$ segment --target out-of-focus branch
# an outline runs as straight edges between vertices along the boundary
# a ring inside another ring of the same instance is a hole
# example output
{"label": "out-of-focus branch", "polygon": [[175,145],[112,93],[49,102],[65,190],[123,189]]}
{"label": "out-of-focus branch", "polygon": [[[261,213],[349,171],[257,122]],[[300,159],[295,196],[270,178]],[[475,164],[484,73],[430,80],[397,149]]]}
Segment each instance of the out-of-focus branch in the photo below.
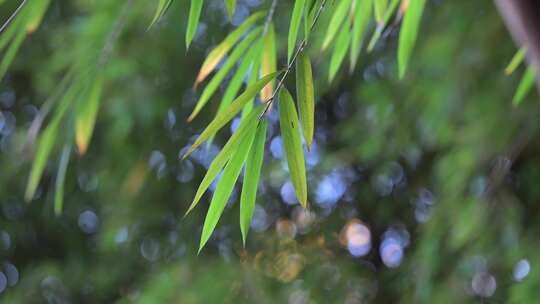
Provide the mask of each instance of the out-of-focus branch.
{"label": "out-of-focus branch", "polygon": [[497,7],[512,35],[519,45],[527,47],[527,59],[534,67],[537,72],[537,85],[540,89],[540,1],[536,0],[496,0]]}

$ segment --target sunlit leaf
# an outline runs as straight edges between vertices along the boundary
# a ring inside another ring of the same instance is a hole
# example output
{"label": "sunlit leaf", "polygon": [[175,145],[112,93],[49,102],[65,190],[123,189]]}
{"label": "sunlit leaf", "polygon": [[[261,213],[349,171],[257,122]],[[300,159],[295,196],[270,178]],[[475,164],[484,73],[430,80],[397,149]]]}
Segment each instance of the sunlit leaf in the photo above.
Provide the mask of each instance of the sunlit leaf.
{"label": "sunlit leaf", "polygon": [[536,74],[534,68],[530,65],[526,70],[519,84],[515,94],[513,98],[512,103],[515,105],[519,105],[524,99],[526,97],[533,87],[535,82],[535,76]]}
{"label": "sunlit leaf", "polygon": [[374,8],[375,18],[378,24],[383,22],[385,13],[388,6],[388,0],[374,0]]}
{"label": "sunlit leaf", "polygon": [[342,24],[350,10],[351,4],[351,0],[342,0],[337,6],[330,21],[324,40],[322,47],[324,51],[330,44],[338,32],[339,31],[341,35],[341,33],[345,30],[341,28]]}
{"label": "sunlit leaf", "polygon": [[38,1],[32,1],[29,14],[27,18],[26,26],[26,30],[28,33],[32,33],[38,28],[41,23],[51,1],[52,0],[42,0]]}
{"label": "sunlit leaf", "polygon": [[244,107],[246,103],[259,93],[266,84],[280,73],[276,72],[262,78],[254,84],[250,86],[223,111],[216,116],[210,123],[196,140],[183,157],[184,159],[195,149],[212,136],[218,131],[227,123]]}
{"label": "sunlit leaf", "polygon": [[351,41],[350,64],[350,71],[353,71],[355,67],[361,50],[365,32],[369,23],[371,17],[373,1],[377,0],[356,0]]}
{"label": "sunlit leaf", "polygon": [[85,154],[89,143],[92,136],[99,106],[101,98],[101,94],[103,83],[102,77],[98,77],[92,86],[86,99],[82,100],[77,106],[75,114],[75,137],[78,150],[81,155]]}
{"label": "sunlit leaf", "polygon": [[[371,52],[380,38],[384,30],[388,24],[391,18],[396,11],[399,6],[401,0],[392,0],[392,1],[385,11],[382,21],[378,23],[377,27],[371,38],[367,48],[368,52]],[[376,2],[377,4],[377,0],[373,0]]]}
{"label": "sunlit leaf", "polygon": [[242,139],[246,137],[251,131],[251,129],[265,108],[261,105],[243,120],[242,121],[237,129],[222,149],[216,156],[210,165],[202,181],[197,190],[195,197],[186,214],[192,211],[196,206],[208,188],[219,174],[226,163],[234,152],[238,147]]}
{"label": "sunlit leaf", "polygon": [[284,148],[292,183],[294,187],[297,199],[303,207],[307,207],[307,185],[305,168],[304,153],[299,127],[298,118],[295,108],[294,102],[289,92],[284,87],[281,91],[279,98],[279,109],[280,127]]}
{"label": "sunlit leaf", "polygon": [[302,51],[296,61],[296,83],[298,103],[298,107],[300,116],[300,120],[305,141],[309,150],[311,147],[314,130],[314,115],[315,103],[313,79],[311,62],[309,56]]}
{"label": "sunlit leaf", "polygon": [[189,49],[190,43],[191,45],[192,40],[196,33],[203,5],[204,0],[191,0],[187,30],[186,31],[186,37],[185,39],[186,49]]}
{"label": "sunlit leaf", "polygon": [[207,77],[211,73],[221,60],[227,53],[236,43],[247,31],[254,23],[264,16],[264,12],[259,12],[252,15],[245,20],[243,24],[233,31],[218,45],[210,52],[203,63],[201,68],[197,76],[195,83],[195,87]]}
{"label": "sunlit leaf", "polygon": [[218,72],[212,79],[205,88],[196,104],[195,108],[187,120],[190,121],[194,119],[219,87],[227,75],[231,70],[247,49],[252,43],[261,33],[262,29],[261,27],[258,27],[252,31],[245,39],[241,41],[233,51],[224,65],[220,68]]}
{"label": "sunlit leaf", "polygon": [[347,53],[349,46],[351,38],[351,33],[349,27],[350,21],[346,20],[342,30],[340,32],[335,43],[329,67],[329,82],[332,82],[344,59]]}
{"label": "sunlit leaf", "polygon": [[225,4],[229,19],[230,18],[232,18],[235,12],[236,6],[236,0],[225,0]]}
{"label": "sunlit leaf", "polygon": [[265,141],[266,140],[267,122],[268,121],[264,120],[259,123],[255,137],[249,150],[244,173],[240,204],[240,225],[244,246],[246,240],[250,225],[254,210],[259,180],[263,162]]}
{"label": "sunlit leaf", "polygon": [[404,16],[400,32],[398,52],[398,63],[399,77],[402,78],[406,71],[410,57],[416,41],[420,23],[426,0],[410,0],[409,4]]}
{"label": "sunlit leaf", "polygon": [[210,237],[214,230],[233,190],[235,184],[239,176],[251,146],[257,129],[258,119],[254,121],[250,121],[249,132],[242,140],[225,167],[212,198],[204,223],[198,252],[200,252]]}
{"label": "sunlit leaf", "polygon": [[156,22],[160,20],[167,10],[172,2],[172,0],[159,0],[157,9],[151,22],[148,28],[152,27]]}
{"label": "sunlit leaf", "polygon": [[505,69],[505,74],[508,75],[512,74],[523,61],[525,57],[526,53],[526,47],[522,47],[516,53],[513,57],[508,65]]}
{"label": "sunlit leaf", "polygon": [[54,209],[54,211],[57,216],[61,214],[63,209],[64,191],[65,178],[71,152],[71,145],[65,145],[62,152],[59,164],[59,166],[55,183]]}
{"label": "sunlit leaf", "polygon": [[289,30],[288,35],[288,45],[287,58],[287,62],[290,62],[293,52],[296,46],[297,36],[298,36],[298,32],[302,18],[302,14],[304,10],[306,0],[295,0],[295,2],[292,13]]}
{"label": "sunlit leaf", "polygon": [[[275,33],[273,24],[270,24],[268,31],[264,39],[264,44],[261,62],[261,66],[260,73],[261,77],[272,73],[276,71],[276,48]],[[274,86],[274,81],[272,80],[265,86],[261,92],[261,101],[268,101],[271,97],[273,92]]]}

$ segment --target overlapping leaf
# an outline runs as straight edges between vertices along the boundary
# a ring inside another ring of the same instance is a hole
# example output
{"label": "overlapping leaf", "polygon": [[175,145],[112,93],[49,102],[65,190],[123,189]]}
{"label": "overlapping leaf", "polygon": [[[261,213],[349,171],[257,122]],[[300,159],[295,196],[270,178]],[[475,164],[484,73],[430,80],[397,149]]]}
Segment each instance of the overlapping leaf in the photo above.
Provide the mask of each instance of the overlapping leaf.
{"label": "overlapping leaf", "polygon": [[519,66],[524,60],[526,53],[526,47],[521,47],[516,53],[513,57],[508,65],[505,69],[505,74],[508,75],[512,74]]}
{"label": "overlapping leaf", "polygon": [[340,32],[335,43],[329,67],[329,82],[332,82],[344,59],[347,53],[351,39],[351,34],[349,26],[350,22],[347,18],[343,27],[345,27]]}
{"label": "overlapping leaf", "polygon": [[[381,21],[378,21],[378,24],[376,29],[371,38],[367,48],[368,52],[372,51],[375,45],[380,38],[385,28],[388,24],[391,18],[394,14],[398,8],[401,0],[391,0],[392,2],[388,5]],[[375,0],[374,0],[376,4],[379,1]]]}
{"label": "overlapping leaf", "polygon": [[298,107],[300,115],[300,120],[305,141],[309,150],[311,147],[314,130],[314,121],[315,103],[313,79],[310,57],[302,52],[297,59],[296,66],[296,82],[298,103]]}
{"label": "overlapping leaf", "polygon": [[513,105],[519,105],[524,99],[534,86],[536,74],[534,68],[531,66],[529,66],[522,77],[512,101]]}
{"label": "overlapping leaf", "polygon": [[88,95],[88,97],[81,101],[77,106],[75,114],[75,137],[78,150],[81,155],[85,153],[93,133],[98,110],[101,98],[101,94],[103,83],[102,77],[98,77],[92,86]]}
{"label": "overlapping leaf", "polygon": [[288,36],[287,55],[287,62],[290,62],[293,52],[295,48],[299,29],[301,23],[302,17],[303,12],[306,5],[306,0],[295,0],[295,2],[292,13],[289,30]]}
{"label": "overlapping leaf", "polygon": [[339,2],[330,21],[322,46],[323,50],[327,48],[333,40],[336,35],[338,31],[342,32],[343,30],[340,31],[340,28],[342,24],[350,10],[351,4],[351,0],[343,0]]}
{"label": "overlapping leaf", "polygon": [[54,211],[57,216],[61,214],[63,209],[64,193],[64,187],[66,174],[70,156],[71,149],[71,145],[65,145],[61,154],[59,166],[55,183]]}
{"label": "overlapping leaf", "polygon": [[406,71],[410,57],[416,41],[421,19],[425,5],[426,0],[410,0],[409,4],[406,11],[403,19],[403,23],[401,27],[399,39],[398,54],[398,63],[399,77],[402,78]]}
{"label": "overlapping leaf", "polygon": [[250,225],[254,210],[257,192],[264,155],[264,148],[266,137],[267,125],[267,121],[265,120],[259,123],[254,140],[249,150],[245,168],[240,203],[240,225],[244,246],[246,240]]}
{"label": "overlapping leaf", "polygon": [[157,9],[151,22],[149,26],[149,28],[150,28],[157,22],[161,19],[169,7],[172,2],[172,0],[159,0]]}
{"label": "overlapping leaf", "polygon": [[378,0],[357,0],[354,13],[353,28],[351,40],[350,65],[350,71],[352,72],[356,65],[360,52],[362,45],[363,38],[371,17],[372,11],[373,2]]}
{"label": "overlapping leaf", "polygon": [[232,18],[235,12],[236,8],[236,0],[225,0],[225,4],[227,12],[229,18]]}
{"label": "overlapping leaf", "polygon": [[281,133],[283,141],[284,148],[292,183],[294,187],[297,199],[303,207],[307,207],[307,184],[305,168],[304,152],[302,146],[302,142],[299,128],[298,117],[295,108],[294,102],[289,92],[284,87],[281,91],[279,98],[279,116]]}
{"label": "overlapping leaf", "polygon": [[[264,76],[273,73],[277,70],[276,63],[276,49],[275,32],[273,24],[270,24],[268,31],[264,39],[264,44],[261,62],[260,76]],[[262,91],[260,96],[262,101],[268,101],[271,97],[273,93],[274,87],[274,81],[272,80],[264,87]]]}

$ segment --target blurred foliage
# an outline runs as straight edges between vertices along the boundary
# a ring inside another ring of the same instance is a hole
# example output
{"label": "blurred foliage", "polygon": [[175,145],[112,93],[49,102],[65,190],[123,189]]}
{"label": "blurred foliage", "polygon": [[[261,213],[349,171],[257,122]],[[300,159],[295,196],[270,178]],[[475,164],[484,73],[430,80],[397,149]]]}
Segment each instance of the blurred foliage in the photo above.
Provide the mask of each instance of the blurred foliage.
{"label": "blurred foliage", "polygon": [[[437,303],[472,302],[535,303],[540,285],[537,207],[540,164],[536,94],[528,94],[518,108],[510,103],[526,66],[517,67],[518,72],[506,77],[504,70],[516,50],[491,1],[427,1],[415,52],[401,81],[395,56],[400,28],[389,23],[371,53],[361,52],[354,72],[340,71],[329,85],[328,74],[331,54],[320,50],[333,9],[323,11],[320,28],[310,34],[316,47],[307,48],[312,60],[317,104],[313,145],[306,157],[309,209],[298,206],[286,168],[276,109],[270,111],[264,164],[250,233],[244,250],[238,224],[239,187],[235,190],[216,231],[201,254],[196,256],[204,216],[211,197],[203,196],[202,207],[183,217],[210,162],[228,137],[222,134],[183,161],[179,158],[219,108],[214,97],[199,119],[185,123],[199,96],[191,87],[207,52],[257,9],[270,7],[270,1],[238,0],[231,18],[223,1],[206,1],[188,54],[184,42],[189,11],[189,1],[173,1],[162,18],[149,29],[158,1],[133,1],[126,11],[123,26],[105,64],[96,69],[103,78],[100,106],[90,146],[84,156],[72,152],[65,175],[63,214],[54,215],[55,186],[64,143],[73,141],[75,111],[67,111],[54,147],[32,202],[24,203],[24,193],[34,153],[32,126],[41,112],[57,103],[50,101],[73,65],[97,61],[125,5],[125,1],[52,1],[40,27],[26,37],[0,86],[0,288],[1,303],[217,303],[221,302],[294,303]],[[287,40],[292,2],[278,1],[274,18],[278,68],[287,63]],[[20,3],[0,0],[0,20],[6,20]],[[45,116],[45,126],[53,118]]]}

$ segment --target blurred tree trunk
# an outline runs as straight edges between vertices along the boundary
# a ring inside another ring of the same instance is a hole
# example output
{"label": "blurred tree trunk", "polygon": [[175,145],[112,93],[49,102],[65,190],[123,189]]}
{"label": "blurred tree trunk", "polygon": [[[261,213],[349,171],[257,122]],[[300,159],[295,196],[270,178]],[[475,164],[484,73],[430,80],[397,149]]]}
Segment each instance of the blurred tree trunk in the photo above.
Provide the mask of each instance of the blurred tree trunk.
{"label": "blurred tree trunk", "polygon": [[527,54],[527,58],[530,64],[534,65],[536,72],[537,85],[540,89],[540,4],[540,0],[497,0],[496,2],[501,15],[517,43],[521,46],[526,46],[528,50]]}

